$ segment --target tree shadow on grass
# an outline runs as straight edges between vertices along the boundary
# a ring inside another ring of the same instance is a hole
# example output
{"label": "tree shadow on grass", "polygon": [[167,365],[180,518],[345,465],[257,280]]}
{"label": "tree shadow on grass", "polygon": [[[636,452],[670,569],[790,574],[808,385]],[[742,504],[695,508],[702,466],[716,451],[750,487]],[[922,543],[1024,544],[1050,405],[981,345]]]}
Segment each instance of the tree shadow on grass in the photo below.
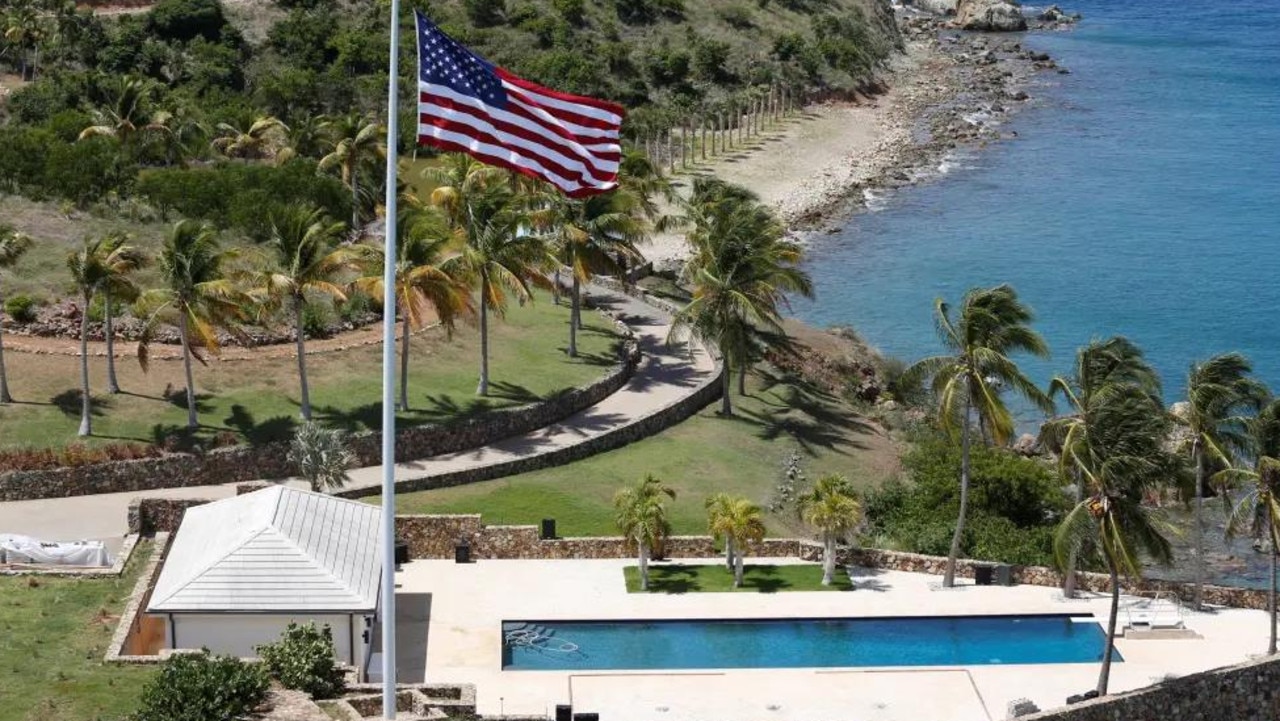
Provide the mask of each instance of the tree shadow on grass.
{"label": "tree shadow on grass", "polygon": [[756,590],[762,593],[775,593],[792,587],[792,583],[786,579],[777,577],[778,570],[776,566],[744,565],[744,575],[742,588]]}
{"label": "tree shadow on grass", "polygon": [[866,450],[867,444],[849,438],[851,434],[865,435],[876,432],[872,426],[852,413],[839,410],[836,405],[840,400],[810,383],[794,378],[784,378],[763,371],[764,391],[752,396],[766,406],[762,411],[740,410],[739,415],[758,426],[757,436],[765,440],[772,440],[785,435],[793,437],[805,451],[812,453],[818,448],[847,455],[847,447]]}
{"label": "tree shadow on grass", "polygon": [[251,412],[241,404],[234,404],[231,409],[230,415],[223,420],[224,424],[236,430],[253,446],[260,446],[271,442],[286,441],[292,438],[299,424],[298,419],[288,416],[276,416],[261,422],[256,422]]}
{"label": "tree shadow on grass", "polygon": [[[50,398],[50,403],[66,416],[78,418],[82,412],[82,394],[80,389],[69,389]],[[93,418],[102,417],[114,403],[108,398],[90,396],[90,413]]]}
{"label": "tree shadow on grass", "polygon": [[702,587],[698,582],[696,569],[688,566],[672,565],[674,566],[650,566],[649,592],[657,593],[680,594],[701,591]]}

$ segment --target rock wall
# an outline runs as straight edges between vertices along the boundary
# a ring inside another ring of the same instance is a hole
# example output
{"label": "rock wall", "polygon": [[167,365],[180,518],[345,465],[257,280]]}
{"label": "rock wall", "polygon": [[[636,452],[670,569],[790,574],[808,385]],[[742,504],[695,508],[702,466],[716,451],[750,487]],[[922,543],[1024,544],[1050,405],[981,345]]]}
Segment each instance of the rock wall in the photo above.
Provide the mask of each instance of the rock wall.
{"label": "rock wall", "polygon": [[[288,445],[280,443],[217,449],[200,454],[171,454],[159,458],[113,462],[41,471],[19,471],[0,474],[0,502],[233,483],[259,479],[285,478],[295,473],[287,458]],[[590,384],[569,390],[543,402],[492,411],[476,417],[444,425],[428,425],[406,428],[397,433],[396,453],[399,460],[411,460],[483,446],[513,435],[523,434],[554,423],[595,404],[619,390],[632,376],[640,357],[638,346],[625,325],[617,324],[627,337],[617,364],[604,376]],[[381,438],[380,432],[353,433],[349,441],[358,467],[380,464]]]}
{"label": "rock wall", "polygon": [[[540,540],[537,526],[485,526],[479,513],[458,515],[401,515],[396,518],[397,535],[408,543],[412,559],[454,558],[454,545],[465,540],[470,546],[473,559],[590,559],[630,557],[631,553],[620,537],[587,537]],[[879,549],[843,547],[838,550],[838,561],[844,565],[936,575],[943,575],[947,558]],[[186,508],[210,501],[203,499],[137,498],[129,507],[129,532],[144,534],[176,531]],[[809,539],[768,538],[747,550],[750,557],[793,557],[815,562],[821,560],[822,545]],[[1202,587],[1206,603],[1236,608],[1265,609],[1268,604],[1265,590],[1211,585]],[[665,555],[675,558],[710,558],[719,554],[709,536],[683,536],[670,539]],[[1062,584],[1062,574],[1052,568],[1013,565],[1010,572],[1014,583],[1054,587]],[[1190,600],[1191,584],[1149,579],[1136,583],[1126,582],[1125,589],[1128,593],[1157,591]],[[1109,578],[1103,573],[1077,573],[1078,588],[1098,592],[1109,591]],[[989,562],[967,559],[957,559],[957,577],[973,578],[975,567]],[[249,492],[260,486],[246,484],[240,491]]]}
{"label": "rock wall", "polygon": [[1225,668],[1180,677],[1127,693],[1103,697],[1067,707],[1019,717],[1019,721],[1274,721],[1280,717],[1280,658],[1266,658]]}
{"label": "rock wall", "polygon": [[[396,516],[396,535],[408,543],[410,556],[415,559],[450,559],[454,557],[455,545],[465,542],[469,546],[472,559],[537,559],[541,560],[626,558],[633,554],[622,537],[591,537],[539,539],[539,528],[532,526],[485,526],[478,514],[461,515],[424,515]],[[678,536],[668,539],[665,549],[666,556],[681,558],[713,557],[716,553],[711,537],[703,536]]]}

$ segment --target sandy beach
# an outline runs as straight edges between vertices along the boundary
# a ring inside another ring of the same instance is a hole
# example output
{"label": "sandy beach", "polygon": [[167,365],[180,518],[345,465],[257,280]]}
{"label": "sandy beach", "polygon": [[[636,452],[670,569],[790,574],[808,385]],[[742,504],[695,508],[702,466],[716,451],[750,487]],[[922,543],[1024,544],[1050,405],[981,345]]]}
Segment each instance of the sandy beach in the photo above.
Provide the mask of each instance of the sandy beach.
{"label": "sandy beach", "polygon": [[[907,46],[881,78],[889,89],[881,95],[852,102],[833,102],[806,107],[803,113],[789,118],[781,128],[767,132],[750,150],[713,159],[692,169],[692,173],[711,174],[750,189],[775,210],[793,232],[813,231],[843,220],[864,205],[867,191],[909,186],[935,175],[940,162],[957,147],[982,144],[1000,137],[999,122],[1029,98],[1022,89],[1033,72],[1057,68],[1051,60],[1024,50],[1014,35],[962,34],[947,30],[938,18],[915,15],[901,22]],[[679,265],[686,253],[684,237],[676,232],[655,236],[644,251],[659,270]],[[687,187],[690,174],[680,174],[674,179],[678,187]]]}

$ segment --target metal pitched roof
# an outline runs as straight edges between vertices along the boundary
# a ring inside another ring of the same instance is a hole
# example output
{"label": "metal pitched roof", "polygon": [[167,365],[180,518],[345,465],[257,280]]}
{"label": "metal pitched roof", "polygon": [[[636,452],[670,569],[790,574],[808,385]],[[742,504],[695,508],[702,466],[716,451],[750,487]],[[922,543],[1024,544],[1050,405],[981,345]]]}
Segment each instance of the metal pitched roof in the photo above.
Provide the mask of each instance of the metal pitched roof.
{"label": "metal pitched roof", "polygon": [[187,509],[147,607],[150,612],[222,612],[373,611],[377,607],[380,579],[380,509],[372,505],[283,486],[274,486],[264,490]]}

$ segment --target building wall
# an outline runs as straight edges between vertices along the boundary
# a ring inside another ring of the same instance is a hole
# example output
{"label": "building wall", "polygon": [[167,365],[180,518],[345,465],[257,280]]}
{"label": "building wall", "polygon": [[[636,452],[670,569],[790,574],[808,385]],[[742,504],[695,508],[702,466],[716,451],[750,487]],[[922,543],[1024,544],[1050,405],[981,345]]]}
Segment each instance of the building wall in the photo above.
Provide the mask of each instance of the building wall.
{"label": "building wall", "polygon": [[[291,621],[301,624],[313,621],[318,625],[329,625],[332,631],[336,657],[339,662],[360,664],[365,654],[365,645],[362,638],[363,624],[362,616],[334,615],[296,616],[269,614],[173,614],[172,619],[176,633],[176,649],[194,649],[207,648],[214,653],[231,655],[244,658],[257,657],[256,646],[277,641]],[[165,644],[167,648],[174,636],[166,635]],[[352,639],[355,645],[353,656]]]}

